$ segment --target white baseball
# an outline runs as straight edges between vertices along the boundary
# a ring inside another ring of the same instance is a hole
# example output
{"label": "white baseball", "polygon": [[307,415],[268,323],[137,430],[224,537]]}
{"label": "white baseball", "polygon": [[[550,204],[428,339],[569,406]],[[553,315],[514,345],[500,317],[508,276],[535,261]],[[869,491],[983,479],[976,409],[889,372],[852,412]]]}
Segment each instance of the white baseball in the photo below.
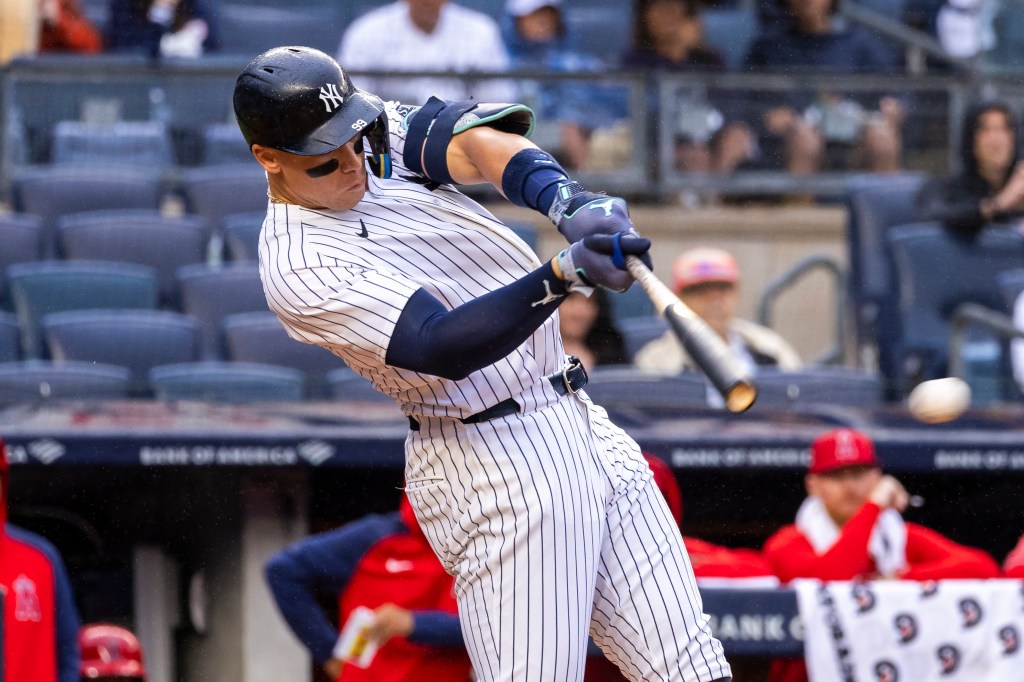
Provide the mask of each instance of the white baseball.
{"label": "white baseball", "polygon": [[912,390],[907,401],[908,409],[915,418],[924,423],[943,423],[958,418],[970,405],[971,393],[969,385],[956,376],[922,382]]}

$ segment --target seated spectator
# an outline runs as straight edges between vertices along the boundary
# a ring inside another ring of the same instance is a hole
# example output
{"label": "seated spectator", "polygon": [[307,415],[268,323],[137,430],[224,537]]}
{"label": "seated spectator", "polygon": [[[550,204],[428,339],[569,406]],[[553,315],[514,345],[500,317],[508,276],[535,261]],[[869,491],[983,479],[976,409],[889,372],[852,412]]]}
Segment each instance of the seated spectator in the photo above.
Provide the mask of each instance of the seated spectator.
{"label": "seated spectator", "polygon": [[[403,494],[399,510],[387,515],[370,515],[339,528],[299,541],[274,556],[266,565],[266,578],[278,608],[293,631],[331,680],[389,682],[431,680],[469,680],[471,666],[464,648],[458,617],[452,577],[447,574],[425,538],[407,499]],[[341,629],[358,606],[373,609],[374,615],[367,629],[367,638],[381,647],[367,669],[343,662],[334,651],[339,635],[320,606],[319,598],[337,599]]]}
{"label": "seated spectator", "polygon": [[961,139],[962,171],[958,176],[944,180],[932,181],[923,187],[917,200],[921,220],[941,222],[950,230],[965,237],[974,237],[989,223],[1007,221],[1024,217],[1024,163],[1019,159],[1018,144],[1018,121],[1005,103],[992,102],[978,105],[970,110],[964,118]]}
{"label": "seated spectator", "polygon": [[1004,576],[1010,578],[1024,579],[1024,537],[1023,535],[1015,548],[1008,554],[1004,561],[1003,568]]}
{"label": "seated spectator", "polygon": [[81,653],[80,675],[83,682],[145,682],[146,676],[141,646],[136,636],[130,630],[111,624],[99,623],[82,626],[79,635],[79,645]]}
{"label": "seated spectator", "polygon": [[118,52],[140,52],[153,57],[197,57],[204,53],[216,51],[219,46],[219,26],[213,0],[111,0],[110,15],[106,37],[107,50]]}
{"label": "seated spectator", "polygon": [[623,337],[615,327],[607,296],[604,291],[598,289],[589,297],[579,293],[570,294],[559,308],[559,323],[565,354],[578,356],[586,369],[601,365],[626,363],[627,359]]}
{"label": "seated spectator", "polygon": [[[607,86],[591,82],[573,81],[559,81],[545,84],[538,91],[541,118],[557,122],[560,128],[561,152],[568,168],[584,170],[591,166],[592,147],[601,146],[602,136],[593,136],[595,130],[606,131],[628,118],[628,90],[621,86]],[[565,20],[561,8],[562,0],[508,0],[506,7],[509,18],[507,41],[513,68],[569,73],[598,73],[606,67],[599,59],[570,49]],[[596,149],[598,156],[604,157],[603,149]]]}
{"label": "seated spectator", "polygon": [[0,67],[15,57],[50,52],[96,53],[102,51],[102,41],[98,31],[83,14],[76,0],[0,0]]}
{"label": "seated spectator", "polygon": [[[797,578],[815,578],[823,580],[886,579],[925,580],[983,578],[997,577],[999,570],[994,560],[982,551],[958,544],[925,527],[904,521],[900,514],[908,505],[909,495],[897,478],[883,474],[872,440],[865,434],[851,429],[837,429],[823,434],[812,443],[809,471],[804,480],[808,496],[797,512],[795,524],[783,527],[765,542],[764,555],[781,581],[788,582]],[[807,681],[807,674],[803,660],[779,659],[773,662],[769,680],[780,682]]]}
{"label": "seated spectator", "polygon": [[[739,301],[739,269],[733,256],[724,250],[713,248],[698,248],[681,253],[672,264],[672,288],[682,301],[687,305],[730,345],[740,359],[754,373],[757,367],[776,367],[781,370],[795,371],[801,368],[802,364],[795,350],[774,331],[751,322],[736,318],[735,314]],[[670,332],[647,344],[638,352],[634,362],[640,368],[674,373],[697,368],[674,333]]]}
{"label": "seated spectator", "polygon": [[928,33],[935,37],[946,53],[959,59],[970,59],[996,48],[996,34],[993,23],[999,9],[999,0],[908,0],[903,9],[903,21],[909,26]]}
{"label": "seated spectator", "polygon": [[[372,10],[354,21],[343,34],[337,59],[346,70],[432,71],[443,72],[497,72],[509,70],[509,59],[496,22],[487,15],[446,0],[399,0],[391,4]],[[448,100],[463,100],[472,97],[482,101],[511,102],[516,99],[514,89],[508,81],[484,80],[476,84],[449,78],[396,78],[378,79],[358,77],[357,86],[386,98],[413,104],[423,104],[431,95]]]}
{"label": "seated spectator", "polygon": [[[726,68],[721,53],[705,43],[696,0],[641,0],[635,5],[634,22],[634,45],[622,58],[624,68],[670,72],[721,72]],[[741,122],[731,121],[712,103],[704,92],[695,91],[684,95],[681,103],[674,166],[678,171],[728,173],[753,156],[754,142],[750,128]]]}
{"label": "seated spectator", "polygon": [[[904,106],[894,97],[855,100],[840,93],[805,92],[791,93],[753,115],[761,132],[759,164],[771,167],[779,165],[796,174],[815,173],[826,167],[849,167],[876,172],[892,172],[900,169],[902,152],[901,128],[904,116]],[[745,67],[751,71],[780,73],[815,72],[830,74],[893,73],[897,65],[888,48],[862,29],[843,26],[833,19],[838,0],[781,0],[788,24],[780,28],[768,29],[756,38],[745,60]]]}

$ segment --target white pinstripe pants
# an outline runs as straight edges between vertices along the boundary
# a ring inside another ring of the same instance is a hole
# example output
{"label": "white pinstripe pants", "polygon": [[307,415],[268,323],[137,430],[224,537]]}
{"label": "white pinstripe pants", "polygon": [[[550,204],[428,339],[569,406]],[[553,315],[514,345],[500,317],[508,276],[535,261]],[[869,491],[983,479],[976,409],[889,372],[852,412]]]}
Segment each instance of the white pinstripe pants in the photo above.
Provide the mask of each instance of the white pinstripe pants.
{"label": "white pinstripe pants", "polygon": [[731,677],[720,643],[712,637],[679,531],[635,443],[609,421],[603,409],[570,396],[540,410],[469,426],[450,419],[426,418],[406,441],[406,483],[410,500],[427,537],[447,570],[455,577],[460,619],[467,648],[479,679],[490,682],[582,681],[588,632],[630,680],[706,682]]}

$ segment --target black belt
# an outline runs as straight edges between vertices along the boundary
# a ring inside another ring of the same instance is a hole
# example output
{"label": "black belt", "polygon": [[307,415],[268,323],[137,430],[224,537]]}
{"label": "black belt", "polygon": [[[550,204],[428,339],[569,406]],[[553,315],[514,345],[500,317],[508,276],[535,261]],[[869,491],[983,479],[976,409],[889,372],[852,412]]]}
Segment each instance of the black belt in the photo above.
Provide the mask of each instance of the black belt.
{"label": "black belt", "polygon": [[[570,393],[574,394],[584,387],[588,381],[588,376],[584,367],[577,356],[569,356],[569,362],[562,372],[546,377],[560,397]],[[458,420],[465,424],[472,424],[484,422],[518,413],[521,406],[513,399],[509,398],[498,403],[482,411]],[[418,431],[420,427],[419,421],[410,416],[408,418],[411,430]]]}

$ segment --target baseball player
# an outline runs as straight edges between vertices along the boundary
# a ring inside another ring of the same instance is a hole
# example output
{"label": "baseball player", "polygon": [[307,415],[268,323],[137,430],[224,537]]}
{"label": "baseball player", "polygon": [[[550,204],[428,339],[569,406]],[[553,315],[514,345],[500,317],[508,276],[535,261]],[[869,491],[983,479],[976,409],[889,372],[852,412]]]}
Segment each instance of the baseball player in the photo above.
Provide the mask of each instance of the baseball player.
{"label": "baseball player", "polygon": [[[431,546],[454,580],[462,633],[479,680],[581,680],[588,633],[630,680],[731,680],[721,645],[711,634],[680,534],[635,443],[581,392],[587,376],[577,360],[565,356],[558,333],[557,308],[567,292],[601,287],[621,292],[632,283],[622,257],[646,255],[651,243],[632,230],[624,200],[587,191],[569,179],[554,159],[525,139],[533,127],[532,111],[520,105],[430,100],[420,107],[388,102],[356,88],[339,64],[319,50],[284,46],[257,56],[238,77],[234,93],[235,115],[255,157],[268,174],[270,201],[260,240],[260,267],[268,304],[294,339],[326,348],[400,404],[411,425],[406,441],[406,493]],[[571,244],[550,261],[541,262],[528,246],[478,204],[458,192],[455,184],[492,183],[513,203],[545,212]]]}

